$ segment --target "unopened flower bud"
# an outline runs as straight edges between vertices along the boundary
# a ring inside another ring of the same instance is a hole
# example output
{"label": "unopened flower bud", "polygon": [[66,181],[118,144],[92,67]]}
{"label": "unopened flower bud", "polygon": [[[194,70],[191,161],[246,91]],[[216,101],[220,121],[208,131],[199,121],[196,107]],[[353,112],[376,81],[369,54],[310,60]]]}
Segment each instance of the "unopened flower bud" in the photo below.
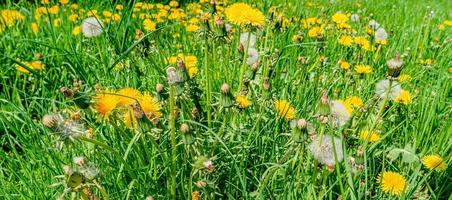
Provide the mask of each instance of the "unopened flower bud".
{"label": "unopened flower bud", "polygon": [[180,128],[180,131],[183,133],[188,133],[189,132],[189,128],[188,124],[184,123],[183,123]]}
{"label": "unopened flower bud", "polygon": [[163,84],[158,83],[157,85],[156,83],[156,89],[157,93],[161,93],[162,92],[164,88]]}
{"label": "unopened flower bud", "polygon": [[224,21],[222,17],[218,17],[216,21],[215,22],[216,25],[219,26],[223,26],[224,25]]}
{"label": "unopened flower bud", "polygon": [[270,88],[270,84],[269,79],[267,76],[264,80],[263,87],[264,90],[269,90]]}
{"label": "unopened flower bud", "polygon": [[203,162],[203,165],[206,170],[210,173],[213,172],[214,168],[213,162],[210,160],[206,160],[208,161]]}
{"label": "unopened flower bud", "polygon": [[302,129],[308,128],[307,127],[307,123],[305,119],[299,119],[297,122],[297,128]]}
{"label": "unopened flower bud", "polygon": [[52,114],[47,114],[42,117],[42,124],[47,127],[50,128],[52,128],[56,126],[57,120],[56,115]]}
{"label": "unopened flower bud", "polygon": [[259,66],[259,61],[255,62],[254,64],[252,64],[251,68],[253,72],[256,72],[258,70]]}
{"label": "unopened flower bud", "polygon": [[230,92],[230,87],[227,83],[223,83],[223,85],[221,87],[221,93],[225,94]]}
{"label": "unopened flower bud", "polygon": [[204,180],[200,180],[195,183],[195,184],[198,188],[202,188],[206,186],[207,184]]}
{"label": "unopened flower bud", "polygon": [[67,165],[64,165],[63,168],[64,173],[67,175],[69,175],[73,173],[73,171],[71,167]]}
{"label": "unopened flower bud", "polygon": [[169,85],[172,85],[176,83],[180,82],[180,78],[175,68],[174,67],[170,67],[166,69],[167,76],[167,80]]}
{"label": "unopened flower bud", "polygon": [[394,78],[397,78],[400,74],[403,65],[403,61],[398,53],[396,53],[394,58],[391,59],[386,62],[388,63],[386,63],[389,69],[388,74],[390,76]]}
{"label": "unopened flower bud", "polygon": [[177,67],[180,68],[184,68],[185,66],[184,60],[182,58],[178,57],[177,60]]}
{"label": "unopened flower bud", "polygon": [[79,157],[75,157],[73,160],[74,163],[79,166],[84,166],[86,163],[85,158],[81,156],[77,156]]}
{"label": "unopened flower bud", "polygon": [[62,87],[61,89],[60,87],[60,92],[62,93],[64,97],[69,98],[73,98],[74,94],[73,90],[70,89],[66,87]]}

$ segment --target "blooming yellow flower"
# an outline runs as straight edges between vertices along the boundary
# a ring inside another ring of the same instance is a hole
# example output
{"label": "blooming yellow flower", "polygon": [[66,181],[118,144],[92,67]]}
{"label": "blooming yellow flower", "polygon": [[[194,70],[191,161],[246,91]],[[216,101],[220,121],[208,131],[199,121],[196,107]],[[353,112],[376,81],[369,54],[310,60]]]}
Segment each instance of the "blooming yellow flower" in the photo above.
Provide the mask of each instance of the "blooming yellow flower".
{"label": "blooming yellow flower", "polygon": [[422,158],[422,162],[424,166],[430,170],[433,170],[442,171],[446,170],[448,166],[447,165],[439,155],[427,155]]}
{"label": "blooming yellow flower", "polygon": [[189,32],[197,32],[199,28],[199,26],[192,24],[186,26],[186,31]]}
{"label": "blooming yellow flower", "polygon": [[358,65],[355,67],[355,71],[359,74],[370,74],[372,72],[372,68],[368,65]]}
{"label": "blooming yellow flower", "polygon": [[78,19],[78,15],[76,14],[72,14],[68,16],[68,19],[73,22],[77,20]]}
{"label": "blooming yellow flower", "polygon": [[145,92],[142,96],[139,101],[139,104],[143,112],[149,120],[150,120],[155,123],[159,120],[162,115],[161,111],[161,106],[155,97],[151,96],[149,93]]}
{"label": "blooming yellow flower", "polygon": [[251,101],[245,96],[243,95],[238,95],[236,98],[236,102],[239,108],[245,109],[252,105]]}
{"label": "blooming yellow flower", "polygon": [[119,21],[121,19],[121,15],[117,13],[113,14],[111,19],[114,21]]}
{"label": "blooming yellow flower", "polygon": [[37,34],[39,32],[39,28],[36,22],[32,22],[34,23],[31,23],[31,29],[33,33]]}
{"label": "blooming yellow flower", "polygon": [[175,8],[179,6],[179,3],[178,2],[173,0],[174,1],[170,1],[168,5],[171,7]]}
{"label": "blooming yellow flower", "polygon": [[[36,71],[43,70],[45,66],[44,64],[43,64],[39,61],[34,61],[30,62],[21,62],[25,65],[31,69]],[[29,71],[25,68],[19,65],[16,65],[16,70],[23,73],[29,73]]]}
{"label": "blooming yellow flower", "polygon": [[371,49],[370,43],[369,40],[362,36],[358,36],[357,38],[356,36],[354,41],[357,45],[361,46],[361,48],[367,51],[370,51]]}
{"label": "blooming yellow flower", "polygon": [[412,104],[411,103],[411,95],[409,91],[403,90],[402,90],[398,96],[394,99],[395,102],[400,103],[406,105]]}
{"label": "blooming yellow flower", "polygon": [[310,28],[308,32],[308,36],[312,38],[317,37],[319,37],[323,35],[324,31],[323,27],[321,26],[315,26],[311,28]]}
{"label": "blooming yellow flower", "polygon": [[149,19],[145,19],[143,22],[144,29],[148,31],[152,31],[156,30],[156,24]]}
{"label": "blooming yellow flower", "polygon": [[262,12],[258,10],[253,8],[247,4],[243,3],[234,3],[225,9],[225,14],[227,19],[232,23],[236,25],[243,26],[250,26],[261,27],[265,25],[265,17]]}
{"label": "blooming yellow flower", "polygon": [[168,58],[167,60],[168,64],[176,64],[178,58],[182,58],[183,62],[184,60],[185,67],[190,78],[194,77],[198,72],[197,64],[197,60],[196,56],[180,54],[176,55],[178,56],[173,56]]}
{"label": "blooming yellow flower", "polygon": [[358,108],[362,106],[363,106],[363,102],[361,98],[357,96],[352,96],[348,97],[345,101],[345,104],[347,104],[354,108]]}
{"label": "blooming yellow flower", "polygon": [[338,24],[345,23],[349,20],[348,16],[347,15],[340,12],[338,12],[332,16],[332,21]]}
{"label": "blooming yellow flower", "polygon": [[64,5],[69,3],[69,0],[59,0],[60,4]]}
{"label": "blooming yellow flower", "polygon": [[402,83],[403,82],[407,82],[411,80],[412,79],[410,75],[404,74],[402,74],[398,77],[398,81]]}
{"label": "blooming yellow flower", "polygon": [[50,8],[48,10],[49,13],[54,15],[58,14],[59,10],[59,6],[55,5],[56,6],[53,6]]}
{"label": "blooming yellow flower", "polygon": [[342,58],[338,63],[340,68],[346,70],[348,70],[350,68],[350,64],[344,60]]}
{"label": "blooming yellow flower", "polygon": [[110,90],[106,90],[102,92],[93,97],[94,101],[95,101],[94,108],[98,113],[101,116],[105,119],[107,119],[112,112],[117,106],[120,101],[120,100],[119,96],[115,94],[110,94],[115,92]]}
{"label": "blooming yellow flower", "polygon": [[79,26],[75,26],[72,31],[72,34],[75,36],[79,35],[81,32],[81,27]]}
{"label": "blooming yellow flower", "polygon": [[137,101],[137,99],[141,97],[141,92],[133,88],[122,88],[124,89],[120,89],[118,92],[119,99],[118,106],[122,106],[127,105],[125,106],[131,105]]}
{"label": "blooming yellow flower", "polygon": [[116,10],[123,10],[123,8],[124,8],[122,4],[117,4],[115,7]]}
{"label": "blooming yellow flower", "polygon": [[388,193],[392,195],[397,195],[397,196],[401,194],[405,191],[406,184],[406,180],[403,176],[396,172],[387,171],[380,174],[378,180],[379,183],[383,192]]}
{"label": "blooming yellow flower", "polygon": [[349,35],[344,35],[342,36],[338,39],[338,41],[339,43],[345,46],[351,46],[353,43],[353,38]]}
{"label": "blooming yellow flower", "polygon": [[371,134],[369,131],[365,130],[366,131],[361,131],[359,135],[359,137],[363,140],[373,143],[374,142],[378,142],[376,141],[380,140],[380,134],[378,134],[378,133],[374,131]]}
{"label": "blooming yellow flower", "polygon": [[296,111],[294,107],[292,107],[291,103],[285,100],[278,100],[274,103],[277,112],[279,116],[283,118],[287,121],[291,120],[295,118]]}

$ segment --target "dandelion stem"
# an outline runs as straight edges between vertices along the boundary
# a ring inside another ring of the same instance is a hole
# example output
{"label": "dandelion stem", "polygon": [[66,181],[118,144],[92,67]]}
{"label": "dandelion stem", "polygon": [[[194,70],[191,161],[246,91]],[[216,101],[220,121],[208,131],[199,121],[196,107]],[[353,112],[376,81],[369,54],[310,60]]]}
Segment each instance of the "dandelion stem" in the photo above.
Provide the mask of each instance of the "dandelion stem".
{"label": "dandelion stem", "polygon": [[246,68],[246,62],[248,55],[249,43],[250,45],[251,32],[248,32],[247,40],[246,43],[245,47],[244,52],[242,63],[240,70],[239,83],[238,92],[240,92],[243,85],[243,79],[245,74]]}
{"label": "dandelion stem", "polygon": [[175,199],[176,197],[176,155],[177,151],[176,146],[176,136],[175,117],[174,108],[175,104],[174,95],[174,87],[172,84],[170,87],[169,107],[170,105],[169,113],[170,111],[170,124],[169,122],[171,133],[171,142],[172,152],[171,157],[172,155],[171,164],[171,184],[170,193],[171,199]]}
{"label": "dandelion stem", "polygon": [[207,109],[207,113],[208,127],[211,128],[211,97],[210,80],[210,76],[208,64],[208,50],[209,48],[207,39],[206,37],[205,46],[204,64],[205,70],[205,78],[206,84],[205,82],[207,89],[206,87],[207,99],[206,105]]}

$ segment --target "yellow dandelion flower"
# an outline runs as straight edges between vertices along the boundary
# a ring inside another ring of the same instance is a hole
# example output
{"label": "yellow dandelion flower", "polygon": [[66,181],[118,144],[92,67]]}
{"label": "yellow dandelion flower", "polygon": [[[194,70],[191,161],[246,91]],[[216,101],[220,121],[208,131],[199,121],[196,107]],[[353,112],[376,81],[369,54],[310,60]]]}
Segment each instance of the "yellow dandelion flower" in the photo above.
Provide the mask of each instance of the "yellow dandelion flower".
{"label": "yellow dandelion flower", "polygon": [[366,130],[367,131],[361,131],[359,135],[360,139],[373,143],[378,141],[379,139],[380,141],[380,134],[377,134],[379,133],[373,131],[371,134],[370,132]]}
{"label": "yellow dandelion flower", "polygon": [[351,46],[353,43],[353,38],[349,35],[343,35],[345,36],[341,36],[338,40],[339,43],[345,46]]}
{"label": "yellow dandelion flower", "polygon": [[258,10],[253,8],[247,4],[243,3],[234,3],[225,9],[224,13],[225,13],[227,19],[232,23],[239,26],[250,26],[261,27],[265,25],[265,17],[263,13]]}
{"label": "yellow dandelion flower", "polygon": [[68,19],[73,22],[77,20],[78,19],[78,15],[76,14],[72,14],[68,16]]}
{"label": "yellow dandelion flower", "polygon": [[75,26],[72,31],[72,34],[75,36],[79,35],[81,32],[81,27],[79,26]]}
{"label": "yellow dandelion flower", "polygon": [[199,26],[192,24],[186,26],[186,31],[189,32],[197,32],[199,28]]}
{"label": "yellow dandelion flower", "polygon": [[292,107],[291,103],[285,100],[278,100],[274,103],[277,112],[279,116],[283,118],[287,121],[291,120],[295,118],[296,111],[294,107]]}
{"label": "yellow dandelion flower", "polygon": [[368,65],[358,65],[355,67],[355,71],[359,74],[370,74],[372,72],[372,68]]}
{"label": "yellow dandelion flower", "polygon": [[137,120],[133,110],[130,106],[125,113],[123,117],[124,123],[127,128],[136,128],[137,126]]}
{"label": "yellow dandelion flower", "polygon": [[39,32],[39,28],[36,22],[32,22],[34,23],[31,23],[31,29],[34,34],[37,34]]}
{"label": "yellow dandelion flower", "polygon": [[148,31],[152,31],[156,30],[156,24],[149,19],[145,19],[143,22],[144,29]]}
{"label": "yellow dandelion flower", "polygon": [[402,74],[398,77],[398,81],[401,82],[408,82],[412,79],[410,75],[404,74]]}
{"label": "yellow dandelion flower", "polygon": [[406,179],[400,174],[396,172],[386,171],[379,175],[378,181],[380,184],[382,191],[389,194],[398,196],[402,194],[405,190],[406,184]]}
{"label": "yellow dandelion flower", "polygon": [[[43,70],[45,66],[45,65],[40,62],[41,61],[34,61],[32,62],[23,62],[23,64],[24,64],[31,69],[37,71]],[[25,68],[19,65],[16,65],[16,70],[23,73],[29,73],[29,71]]]}
{"label": "yellow dandelion flower", "polygon": [[114,21],[120,21],[121,19],[121,15],[117,13],[113,14],[111,19]]}
{"label": "yellow dandelion flower", "polygon": [[139,100],[139,104],[144,114],[145,114],[148,119],[155,123],[159,120],[162,115],[161,111],[161,106],[157,99],[153,97],[153,96],[146,92],[145,92]]}
{"label": "yellow dandelion flower", "polygon": [[114,92],[110,90],[106,90],[101,93],[98,94],[93,98],[95,102],[94,107],[94,108],[98,113],[101,116],[106,120],[109,116],[117,106],[120,100],[119,96],[115,94],[110,94]]}
{"label": "yellow dandelion flower", "polygon": [[64,5],[69,3],[69,0],[59,0],[60,4]]}
{"label": "yellow dandelion flower", "polygon": [[119,100],[118,105],[119,106],[127,105],[131,105],[136,102],[137,99],[141,97],[141,92],[133,88],[123,88],[118,91]]}
{"label": "yellow dandelion flower", "polygon": [[323,27],[319,26],[315,26],[311,28],[310,28],[308,32],[308,36],[312,38],[322,36],[324,32],[324,31]]}
{"label": "yellow dandelion flower", "polygon": [[123,10],[124,6],[121,4],[117,4],[115,7],[116,10]]}
{"label": "yellow dandelion flower", "polygon": [[345,104],[351,105],[354,108],[358,108],[363,106],[363,102],[361,98],[357,96],[351,96],[349,97],[345,100]]}
{"label": "yellow dandelion flower", "polygon": [[239,108],[245,109],[252,105],[251,101],[245,96],[243,95],[238,95],[236,98],[236,102]]}
{"label": "yellow dandelion flower", "polygon": [[409,91],[403,90],[402,90],[398,96],[394,99],[395,102],[400,103],[406,105],[412,104],[411,103],[411,95]]}
{"label": "yellow dandelion flower", "polygon": [[422,158],[422,162],[424,166],[430,170],[445,171],[447,168],[448,167],[446,163],[439,155],[427,155]]}
{"label": "yellow dandelion flower", "polygon": [[54,15],[58,14],[59,10],[59,6],[55,5],[56,6],[53,6],[50,8],[48,10],[49,13]]}
{"label": "yellow dandelion flower", "polygon": [[332,17],[332,21],[338,24],[342,23],[346,23],[349,19],[347,15],[340,12],[335,13]]}
{"label": "yellow dandelion flower", "polygon": [[350,68],[350,64],[344,60],[342,59],[338,61],[339,66],[341,69],[348,70]]}

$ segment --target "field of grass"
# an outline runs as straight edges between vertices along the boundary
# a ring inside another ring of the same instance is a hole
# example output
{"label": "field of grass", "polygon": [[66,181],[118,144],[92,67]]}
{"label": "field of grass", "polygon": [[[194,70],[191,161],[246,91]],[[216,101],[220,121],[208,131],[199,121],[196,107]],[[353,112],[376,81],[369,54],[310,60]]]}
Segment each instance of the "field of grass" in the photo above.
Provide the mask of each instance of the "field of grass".
{"label": "field of grass", "polygon": [[233,0],[188,2],[166,1],[161,3],[100,1],[45,0],[27,1],[5,1],[0,6],[0,195],[1,199],[305,199],[452,199],[451,159],[452,131],[451,115],[452,35],[452,2],[410,0],[404,1],[333,1],[267,0],[237,2]]}

